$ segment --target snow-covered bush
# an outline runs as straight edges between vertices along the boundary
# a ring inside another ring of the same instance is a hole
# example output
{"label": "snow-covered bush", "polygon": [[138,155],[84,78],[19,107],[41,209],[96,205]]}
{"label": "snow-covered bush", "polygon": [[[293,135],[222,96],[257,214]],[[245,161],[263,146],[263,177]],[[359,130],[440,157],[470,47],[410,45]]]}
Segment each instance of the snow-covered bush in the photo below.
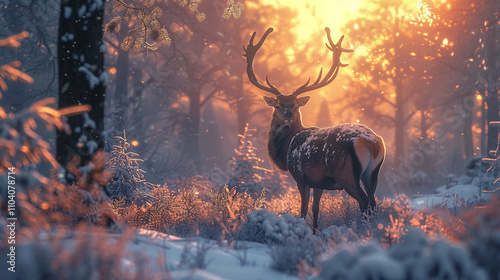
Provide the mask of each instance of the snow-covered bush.
{"label": "snow-covered bush", "polygon": [[320,239],[313,235],[310,235],[305,238],[301,239],[287,238],[284,244],[272,245],[269,253],[272,260],[271,267],[276,270],[290,274],[295,275],[299,270],[298,266],[301,262],[306,264],[308,266],[317,266],[317,259],[322,250],[322,244]]}
{"label": "snow-covered bush", "polygon": [[321,251],[321,239],[313,235],[311,230],[306,224],[304,219],[298,219],[287,213],[279,216],[264,209],[253,212],[247,215],[247,220],[242,226],[239,235],[239,239],[262,243],[270,245],[270,254],[272,261],[271,267],[279,271],[291,274],[296,274],[298,270],[298,266],[300,262],[304,262],[309,266],[315,266],[317,258]]}
{"label": "snow-covered bush", "polygon": [[[84,169],[79,168],[79,163],[71,161],[65,168],[72,173],[75,183],[71,185],[62,183],[55,176],[49,179],[43,176],[30,167],[46,160],[56,171],[59,165],[49,151],[50,145],[35,131],[38,126],[51,130],[55,127],[61,129],[65,128],[60,111],[48,106],[56,102],[55,98],[48,98],[35,103],[31,107],[16,114],[3,115],[0,107],[0,170],[2,181],[7,182],[7,168],[18,167],[14,170],[17,206],[15,215],[22,217],[22,226],[32,229],[47,229],[54,225],[74,227],[79,224],[88,224],[106,226],[112,226],[114,215],[102,190],[107,178],[107,173],[104,167],[104,156],[102,152],[95,152],[92,161]],[[0,208],[7,208],[8,193],[7,184],[0,184]],[[66,108],[67,111],[78,111],[78,108]],[[2,211],[5,215],[8,211]]]}
{"label": "snow-covered bush", "polygon": [[398,280],[405,279],[405,273],[404,266],[396,260],[389,257],[387,253],[378,246],[372,245],[360,246],[353,252],[347,249],[340,251],[327,260],[322,262],[321,267],[321,272],[318,279],[339,280],[367,280],[371,279],[390,280]]}
{"label": "snow-covered bush", "polygon": [[0,173],[6,172],[9,167],[16,167],[26,166],[30,164],[38,164],[42,161],[48,162],[56,167],[57,162],[49,150],[51,145],[46,141],[36,131],[37,127],[46,127],[48,131],[56,128],[63,129],[63,122],[60,113],[55,109],[49,106],[56,102],[56,98],[48,98],[37,102],[28,109],[23,110],[15,115],[11,113],[7,115],[1,106],[0,109]]}
{"label": "snow-covered bush", "polygon": [[425,172],[421,170],[416,171],[418,172],[413,173],[409,176],[408,181],[409,186],[413,188],[414,189],[421,189],[428,186],[430,182],[429,177],[426,172]]}
{"label": "snow-covered bush", "polygon": [[480,176],[484,174],[482,159],[481,157],[472,157],[467,160],[467,161],[465,165],[466,173],[466,175],[472,178]]}
{"label": "snow-covered bush", "polygon": [[226,186],[219,192],[210,192],[209,197],[210,195],[211,208],[213,211],[215,220],[222,226],[227,237],[233,237],[238,234],[237,232],[247,216],[254,211],[262,209],[265,207],[266,197],[266,189],[262,190],[259,197],[255,198],[255,199],[246,192],[238,192],[236,187],[230,189]]}
{"label": "snow-covered bush", "polygon": [[[110,238],[94,228],[87,228],[70,232],[44,235],[44,238],[38,238],[16,245],[16,259],[15,274],[8,271],[2,273],[2,279],[6,280],[23,279],[37,280],[48,279],[72,279],[76,280],[93,279],[149,279],[153,278],[146,266],[146,259],[139,253],[135,253],[132,257],[126,250],[126,246],[130,239],[130,235],[124,234]],[[6,248],[0,248],[0,262],[7,263],[8,258]]]}
{"label": "snow-covered bush", "polygon": [[461,234],[460,238],[467,243],[468,247],[475,262],[486,270],[489,276],[489,279],[500,279],[500,211],[500,201],[498,197],[494,197],[488,204],[483,207],[472,209],[465,213],[461,218],[465,225],[465,232]]}
{"label": "snow-covered bush", "polygon": [[339,226],[333,225],[322,231],[321,232],[319,236],[320,236],[322,240],[333,243],[334,244],[339,244],[347,242],[356,242],[361,240],[360,236],[356,233],[354,232],[352,228],[349,228],[345,226]]}
{"label": "snow-covered bush", "polygon": [[264,188],[272,195],[276,195],[282,192],[287,183],[286,177],[287,176],[273,168],[272,169],[264,168],[261,164],[265,161],[257,156],[257,150],[252,141],[254,137],[253,134],[256,131],[249,128],[247,123],[244,133],[239,136],[240,144],[238,148],[234,150],[234,155],[227,164],[227,177],[225,184],[231,189],[236,187],[238,192],[248,192],[249,194],[258,196]]}
{"label": "snow-covered bush", "polygon": [[252,241],[267,244],[284,244],[289,240],[303,240],[312,234],[311,229],[306,224],[304,219],[298,219],[287,213],[279,216],[264,209],[247,214],[247,221],[242,226],[238,237],[242,240]]}
{"label": "snow-covered bush", "polygon": [[392,258],[401,262],[404,266],[411,280],[426,279],[457,279],[484,280],[488,279],[484,270],[475,265],[473,259],[463,247],[452,245],[444,240],[430,241],[424,236],[422,232],[415,230],[410,230],[403,238],[401,243],[394,246],[389,252]]}
{"label": "snow-covered bush", "polygon": [[138,154],[128,151],[130,145],[127,141],[125,133],[123,137],[116,136],[118,144],[114,145],[108,164],[108,168],[114,173],[112,178],[105,188],[108,195],[111,199],[122,200],[127,206],[134,202],[137,206],[141,207],[145,204],[149,204],[153,201],[149,191],[157,186],[146,181],[144,178],[145,171],[139,168],[139,163],[143,161],[138,158]]}
{"label": "snow-covered bush", "polygon": [[206,259],[207,252],[213,247],[207,242],[199,239],[192,242],[187,242],[183,249],[183,250],[179,264],[179,268],[198,269],[206,269],[210,261]]}
{"label": "snow-covered bush", "polygon": [[387,251],[376,245],[360,246],[351,250],[347,249],[335,253],[321,264],[322,271],[317,279],[366,280],[370,279],[393,280],[410,280],[433,279],[437,280],[456,279],[484,280],[488,279],[484,270],[475,265],[473,259],[464,248],[452,245],[442,240],[428,241],[422,232],[415,230],[411,230],[402,237],[402,242],[393,246]]}
{"label": "snow-covered bush", "polygon": [[459,182],[455,174],[448,174],[445,179],[446,179],[446,188],[450,188],[457,185]]}

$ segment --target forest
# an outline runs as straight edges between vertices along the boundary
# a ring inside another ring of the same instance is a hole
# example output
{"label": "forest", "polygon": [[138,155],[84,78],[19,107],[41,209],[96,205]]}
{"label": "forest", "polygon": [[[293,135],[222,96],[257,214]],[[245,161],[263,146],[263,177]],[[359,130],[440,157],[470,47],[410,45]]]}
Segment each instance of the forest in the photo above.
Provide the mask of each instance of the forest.
{"label": "forest", "polygon": [[0,0],[0,279],[330,279],[349,280],[500,279],[500,103],[500,0],[359,0],[348,1],[223,0]]}

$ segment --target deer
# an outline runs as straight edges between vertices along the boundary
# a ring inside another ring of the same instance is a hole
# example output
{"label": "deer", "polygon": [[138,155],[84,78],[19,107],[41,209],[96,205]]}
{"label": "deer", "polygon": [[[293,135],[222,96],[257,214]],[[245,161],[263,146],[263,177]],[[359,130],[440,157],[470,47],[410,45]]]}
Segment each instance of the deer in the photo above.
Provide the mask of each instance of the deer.
{"label": "deer", "polygon": [[[288,95],[283,94],[266,78],[267,86],[262,84],[254,73],[253,62],[257,52],[273,29],[269,27],[258,43],[254,44],[256,32],[252,34],[248,46],[243,48],[247,64],[247,74],[250,82],[260,90],[273,94],[275,97],[263,96],[265,101],[273,110],[270,128],[267,135],[267,147],[269,159],[281,170],[289,172],[295,181],[301,197],[301,212],[300,217],[305,219],[307,215],[311,187],[313,191],[313,232],[317,233],[320,201],[323,190],[344,190],[358,202],[361,213],[366,214],[368,210],[376,207],[375,192],[377,186],[379,173],[385,157],[385,145],[383,139],[367,126],[356,123],[345,123],[326,128],[306,127],[302,124],[302,119],[300,108],[308,103],[310,96],[299,97],[301,94],[327,86],[335,80],[340,68],[349,66],[340,61],[341,54],[354,51],[342,48],[343,35],[336,44],[333,43],[329,27],[325,28],[328,41],[325,46],[332,52],[333,60],[331,67],[324,77],[322,77],[322,67],[315,82],[310,85],[310,78],[301,86]],[[360,187],[362,182],[364,190]]]}

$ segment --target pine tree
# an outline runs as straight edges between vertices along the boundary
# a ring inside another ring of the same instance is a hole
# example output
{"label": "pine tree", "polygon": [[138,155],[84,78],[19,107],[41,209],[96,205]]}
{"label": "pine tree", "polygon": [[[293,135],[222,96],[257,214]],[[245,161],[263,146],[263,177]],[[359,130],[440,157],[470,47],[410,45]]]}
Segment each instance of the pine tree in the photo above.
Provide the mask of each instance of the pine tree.
{"label": "pine tree", "polygon": [[265,161],[257,156],[257,149],[252,142],[254,130],[250,129],[247,123],[243,134],[238,135],[240,139],[240,145],[238,149],[235,149],[235,156],[232,157],[228,163],[229,176],[225,185],[231,189],[236,186],[237,191],[242,192],[248,191],[248,193],[253,195],[261,193],[265,188],[269,190],[270,188],[272,194],[281,189],[285,179],[285,175],[279,172],[275,169],[268,169],[263,167],[262,164]]}
{"label": "pine tree", "polygon": [[120,200],[124,200],[126,206],[134,203],[138,206],[151,203],[152,198],[149,194],[151,190],[158,186],[145,181],[144,177],[145,171],[139,168],[140,163],[144,160],[138,158],[139,154],[128,151],[131,145],[127,141],[125,131],[123,137],[117,136],[118,144],[113,146],[113,149],[108,163],[109,169],[113,171],[113,177],[106,187],[106,191],[110,198]]}

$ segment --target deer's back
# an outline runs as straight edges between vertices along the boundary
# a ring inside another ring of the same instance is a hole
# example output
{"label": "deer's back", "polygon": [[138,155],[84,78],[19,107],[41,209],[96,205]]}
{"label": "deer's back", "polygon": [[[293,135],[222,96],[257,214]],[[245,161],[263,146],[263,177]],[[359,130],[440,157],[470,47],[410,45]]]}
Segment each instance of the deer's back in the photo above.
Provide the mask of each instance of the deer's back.
{"label": "deer's back", "polygon": [[[297,133],[293,138],[289,146],[287,156],[287,163],[289,171],[295,180],[306,180],[313,185],[315,183],[326,183],[331,184],[335,182],[335,177],[346,175],[342,172],[352,172],[353,168],[361,168],[352,165],[356,165],[355,143],[361,142],[370,149],[371,153],[376,157],[380,150],[380,137],[374,133],[371,129],[363,125],[355,124],[342,124],[327,128],[308,128]],[[330,182],[323,182],[328,179]]]}

